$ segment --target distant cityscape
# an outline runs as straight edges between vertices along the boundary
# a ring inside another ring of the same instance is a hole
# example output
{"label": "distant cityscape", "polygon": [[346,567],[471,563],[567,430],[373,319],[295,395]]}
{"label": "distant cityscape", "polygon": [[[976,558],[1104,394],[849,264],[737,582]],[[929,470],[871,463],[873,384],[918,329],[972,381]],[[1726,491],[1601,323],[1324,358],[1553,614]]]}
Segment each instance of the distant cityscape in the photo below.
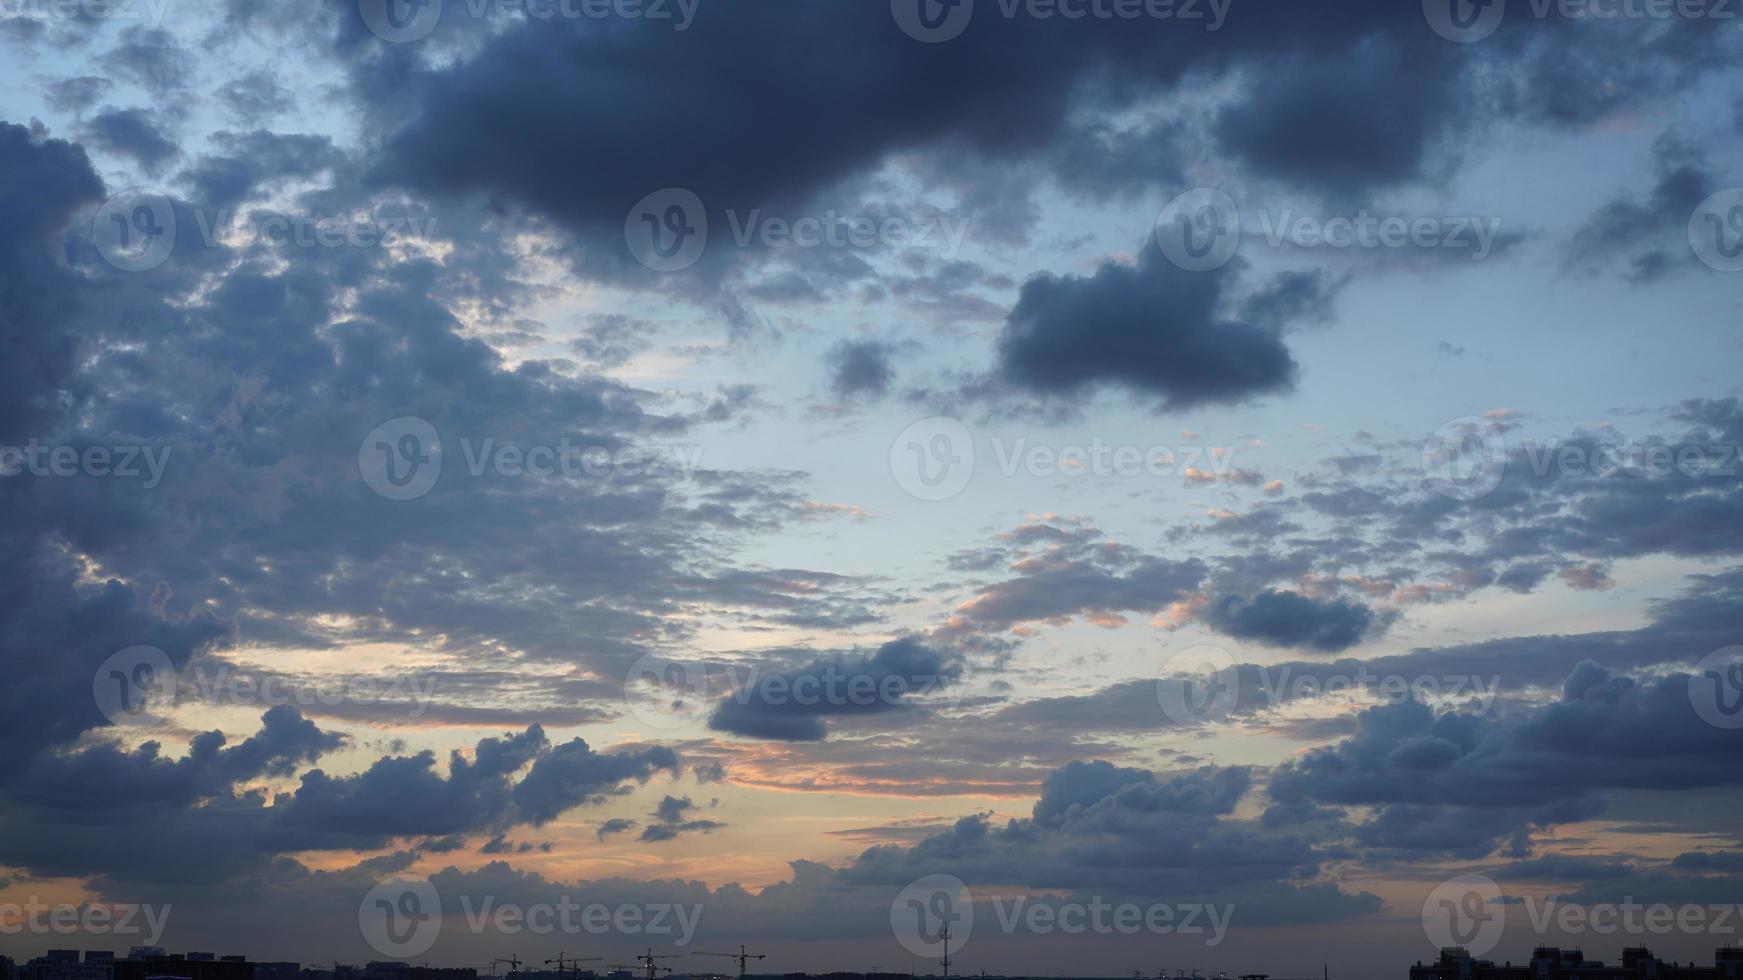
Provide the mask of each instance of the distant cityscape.
{"label": "distant cityscape", "polygon": [[1734,980],[1743,976],[1743,948],[1721,947],[1716,950],[1713,965],[1682,964],[1658,959],[1646,946],[1624,948],[1619,964],[1585,959],[1582,950],[1553,947],[1537,947],[1529,960],[1518,964],[1473,958],[1464,948],[1451,947],[1442,950],[1438,959],[1430,964],[1417,963],[1410,969],[1409,980]]}
{"label": "distant cityscape", "polygon": [[[242,955],[217,955],[207,952],[168,953],[160,946],[135,946],[123,958],[110,951],[50,950],[21,964],[0,954],[0,980],[480,980],[479,969],[468,967],[434,967],[395,961],[373,961],[356,966],[337,963],[255,962]],[[1618,962],[1586,959],[1581,949],[1535,948],[1530,959],[1519,963],[1474,958],[1465,948],[1444,948],[1434,962],[1411,965],[1407,980],[1743,980],[1743,947],[1718,947],[1711,965],[1660,960],[1646,947],[1625,947]],[[681,972],[644,963],[641,967],[530,969],[511,968],[506,974],[486,973],[485,977],[502,976],[506,980],[637,980],[649,974],[671,980],[724,980],[732,975],[715,972]],[[911,980],[939,975],[892,972],[838,972],[820,973],[738,973],[739,980]],[[1180,980],[1229,980],[1229,974],[1179,970]],[[981,972],[972,976],[986,980],[1027,980],[1031,978]],[[1284,980],[1268,974],[1240,974],[1237,980]],[[1113,980],[1147,980],[1139,971]],[[1168,971],[1158,971],[1154,980],[1171,980]]]}

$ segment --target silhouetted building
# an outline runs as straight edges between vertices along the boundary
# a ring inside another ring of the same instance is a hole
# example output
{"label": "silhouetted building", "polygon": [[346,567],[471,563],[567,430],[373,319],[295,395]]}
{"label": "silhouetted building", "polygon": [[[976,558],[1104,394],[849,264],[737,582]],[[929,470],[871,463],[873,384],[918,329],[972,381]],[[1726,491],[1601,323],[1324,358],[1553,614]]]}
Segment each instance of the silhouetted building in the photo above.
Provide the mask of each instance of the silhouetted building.
{"label": "silhouetted building", "polygon": [[[367,964],[364,973],[365,980],[478,980],[477,970],[473,968],[440,968],[425,966],[413,966],[403,962],[383,961],[373,961]],[[528,980],[535,975],[530,971],[521,971],[518,975],[519,980]]]}
{"label": "silhouetted building", "polygon": [[183,980],[255,980],[254,964],[241,957],[226,956],[221,959],[191,959],[185,956],[170,956],[134,959],[131,955],[128,959],[115,961],[113,980],[147,980],[151,978],[179,978]]}
{"label": "silhouetted building", "polygon": [[109,953],[88,953],[85,962],[81,962],[79,952],[75,950],[48,950],[44,956],[31,959],[17,970],[18,980],[110,980],[113,955]]}
{"label": "silhouetted building", "polygon": [[1539,947],[1533,951],[1530,961],[1519,964],[1475,959],[1462,947],[1443,948],[1436,963],[1426,965],[1419,962],[1410,971],[1410,980],[1743,980],[1743,948],[1723,947],[1716,951],[1714,965],[1701,966],[1659,960],[1645,947],[1625,948],[1620,964],[1585,959],[1582,950]]}
{"label": "silhouetted building", "polygon": [[301,971],[299,962],[261,962],[255,964],[255,980],[300,980]]}

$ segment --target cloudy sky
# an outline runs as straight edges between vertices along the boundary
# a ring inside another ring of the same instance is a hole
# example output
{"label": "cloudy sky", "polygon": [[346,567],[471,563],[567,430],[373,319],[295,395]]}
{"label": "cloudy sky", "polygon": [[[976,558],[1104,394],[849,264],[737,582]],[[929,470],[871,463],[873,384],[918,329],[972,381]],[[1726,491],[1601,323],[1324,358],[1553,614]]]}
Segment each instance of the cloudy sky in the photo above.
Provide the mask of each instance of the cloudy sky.
{"label": "cloudy sky", "polygon": [[[0,11],[0,528],[0,955],[159,944],[307,963],[391,959],[488,968],[492,958],[687,952],[678,969],[737,969],[693,954],[749,945],[766,971],[912,969],[1108,976],[1176,969],[1386,978],[1451,941],[1516,962],[1546,942],[1614,958],[1625,944],[1704,962],[1743,931],[1743,382],[1743,12],[1721,2],[1458,0],[223,0],[6,0]],[[1638,903],[1683,914],[1671,928],[1591,924]]]}

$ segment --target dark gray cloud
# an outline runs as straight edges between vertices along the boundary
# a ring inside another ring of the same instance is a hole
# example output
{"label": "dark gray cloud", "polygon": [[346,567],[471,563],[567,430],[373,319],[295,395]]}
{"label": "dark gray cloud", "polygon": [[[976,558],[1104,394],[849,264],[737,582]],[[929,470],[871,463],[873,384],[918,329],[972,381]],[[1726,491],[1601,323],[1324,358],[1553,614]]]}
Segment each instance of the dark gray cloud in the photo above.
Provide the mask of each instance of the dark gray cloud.
{"label": "dark gray cloud", "polygon": [[137,25],[124,28],[118,42],[101,56],[101,64],[110,71],[141,86],[156,97],[173,96],[192,82],[196,69],[195,57],[175,36],[163,28]]}
{"label": "dark gray cloud", "polygon": [[1117,388],[1170,409],[1243,401],[1262,395],[1286,392],[1294,386],[1298,367],[1276,329],[1228,319],[1227,308],[1240,265],[1238,261],[1213,272],[1189,272],[1168,262],[1154,246],[1145,245],[1135,267],[1107,261],[1091,276],[1040,276],[1025,283],[998,342],[997,380],[1018,390],[1046,397],[1078,398],[1099,387]]}
{"label": "dark gray cloud", "polygon": [[1335,746],[1313,750],[1273,772],[1268,789],[1279,802],[1372,807],[1372,815],[1354,830],[1358,843],[1388,851],[1482,857],[1525,830],[1590,819],[1603,810],[1605,789],[1736,788],[1743,780],[1733,733],[1710,724],[1696,713],[1685,673],[1637,681],[1585,661],[1568,676],[1559,701],[1513,713],[1436,712],[1413,699],[1369,709],[1360,714],[1357,734]]}
{"label": "dark gray cloud", "polygon": [[1205,623],[1212,628],[1234,638],[1252,640],[1268,646],[1305,648],[1334,654],[1369,639],[1384,628],[1387,618],[1360,604],[1347,599],[1316,600],[1291,591],[1266,590],[1249,597],[1235,595],[1225,596],[1211,602],[1205,614]]}
{"label": "dark gray cloud", "polygon": [[85,75],[62,79],[47,85],[46,100],[52,108],[77,115],[88,111],[104,98],[114,85],[110,79],[98,76]]}
{"label": "dark gray cloud", "polygon": [[1048,775],[1031,816],[996,825],[985,816],[969,816],[909,847],[881,846],[868,849],[843,873],[850,881],[904,883],[923,873],[950,873],[973,885],[1010,886],[1110,895],[1189,896],[1219,901],[1252,902],[1254,923],[1337,921],[1379,908],[1378,898],[1314,881],[1322,855],[1306,837],[1234,818],[1231,811],[1251,789],[1250,771],[1242,768],[1207,768],[1162,774],[1096,762],[1073,762]]}
{"label": "dark gray cloud", "polygon": [[830,388],[839,398],[874,397],[880,396],[888,390],[894,379],[894,371],[890,362],[893,350],[890,344],[874,340],[842,340],[831,348],[824,357],[830,373]]}
{"label": "dark gray cloud", "polygon": [[1564,268],[1589,274],[1609,271],[1620,261],[1622,273],[1634,282],[1651,282],[1694,265],[1687,246],[1686,229],[1691,213],[1717,186],[1702,149],[1683,136],[1673,131],[1660,135],[1653,152],[1655,180],[1645,197],[1625,192],[1601,207],[1587,219],[1564,247]]}
{"label": "dark gray cloud", "polygon": [[83,128],[86,139],[97,147],[131,159],[147,173],[157,173],[168,160],[178,155],[180,151],[175,140],[161,129],[155,115],[148,110],[133,108],[104,111],[91,118]]}
{"label": "dark gray cloud", "polygon": [[691,816],[697,805],[687,796],[680,798],[667,795],[659,802],[651,815],[653,821],[645,826],[638,839],[643,842],[656,843],[674,840],[683,834],[693,832],[708,833],[726,826],[723,822]]}
{"label": "dark gray cloud", "polygon": [[240,74],[225,81],[214,92],[234,122],[247,126],[258,126],[295,108],[295,100],[289,89],[282,85],[270,70],[258,69]]}
{"label": "dark gray cloud", "polygon": [[1257,173],[1340,198],[1427,177],[1437,168],[1448,170],[1452,162],[1445,153],[1434,153],[1436,143],[1453,135],[1448,131],[1470,105],[1449,78],[1460,72],[1453,47],[1409,43],[1381,35],[1358,39],[1341,58],[1299,56],[1261,71],[1248,97],[1222,110],[1215,124],[1220,146]]}
{"label": "dark gray cloud", "polygon": [[344,165],[344,157],[325,136],[273,133],[263,129],[247,132],[218,132],[209,137],[214,151],[201,156],[182,176],[191,187],[196,203],[211,209],[233,208],[257,192],[291,178],[308,178]]}
{"label": "dark gray cloud", "polygon": [[936,693],[954,682],[962,670],[959,659],[910,637],[889,641],[870,654],[842,654],[820,657],[797,670],[750,674],[749,680],[716,706],[708,721],[711,729],[750,737],[792,741],[816,741],[828,735],[828,720],[901,711],[912,699]]}

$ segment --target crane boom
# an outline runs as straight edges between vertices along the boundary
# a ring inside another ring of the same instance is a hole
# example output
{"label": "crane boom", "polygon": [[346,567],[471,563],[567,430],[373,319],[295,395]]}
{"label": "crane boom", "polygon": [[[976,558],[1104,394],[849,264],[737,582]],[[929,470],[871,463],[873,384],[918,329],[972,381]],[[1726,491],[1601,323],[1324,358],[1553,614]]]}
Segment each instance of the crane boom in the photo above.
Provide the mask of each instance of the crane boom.
{"label": "crane boom", "polygon": [[725,957],[737,960],[739,965],[739,977],[746,976],[747,961],[751,959],[764,959],[767,954],[749,954],[745,945],[741,944],[737,952],[699,952],[694,955]]}

